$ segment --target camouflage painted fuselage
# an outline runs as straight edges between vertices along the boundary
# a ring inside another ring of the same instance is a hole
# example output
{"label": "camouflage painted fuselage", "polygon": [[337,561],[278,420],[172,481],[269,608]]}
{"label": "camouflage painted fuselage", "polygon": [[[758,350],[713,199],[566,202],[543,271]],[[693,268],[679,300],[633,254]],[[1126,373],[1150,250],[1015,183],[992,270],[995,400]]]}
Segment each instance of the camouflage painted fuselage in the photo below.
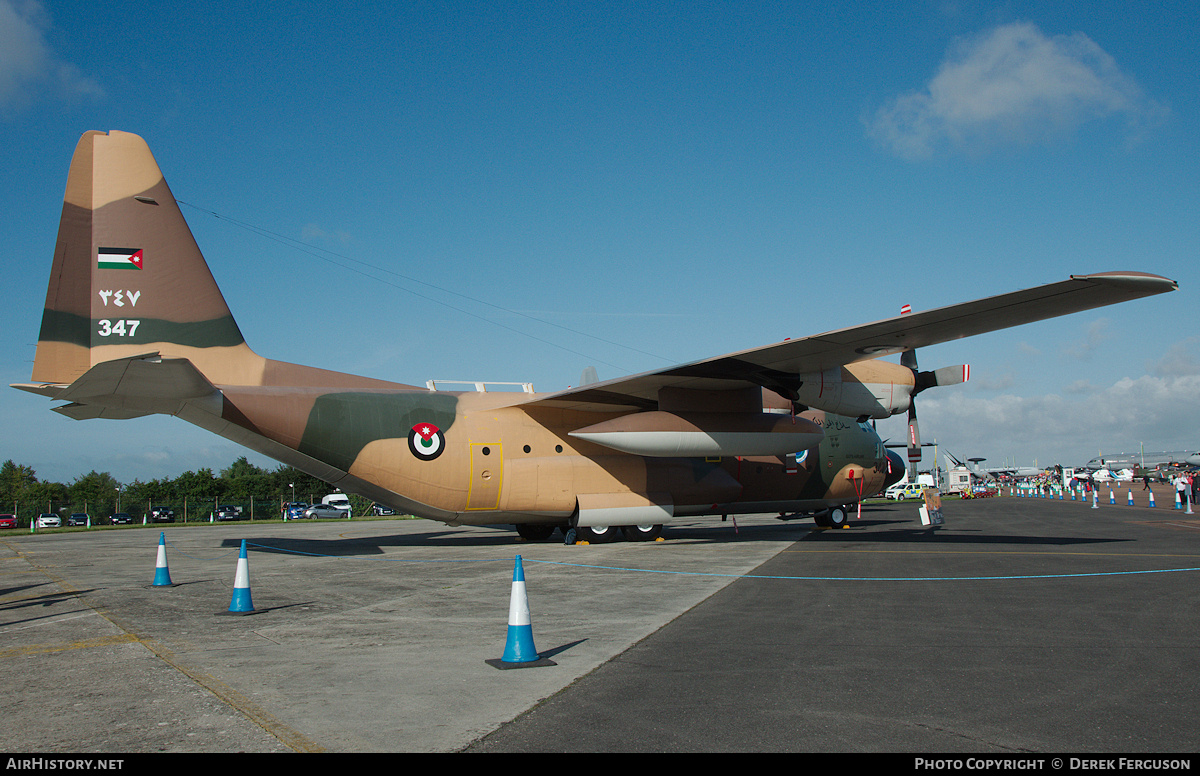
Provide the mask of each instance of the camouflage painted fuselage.
{"label": "camouflage painted fuselage", "polygon": [[[272,443],[262,450],[310,470],[314,460],[346,474],[336,484],[401,510],[451,523],[563,522],[578,506],[578,494],[656,494],[667,497],[676,515],[803,510],[853,502],[884,489],[890,466],[878,436],[868,425],[813,410],[802,415],[825,429],[825,439],[796,463],[796,456],[693,458],[652,457],[624,454],[571,437],[568,432],[596,423],[598,413],[527,405],[537,400],[537,394],[437,392],[417,389],[342,391],[224,387],[223,419]],[[422,437],[412,429],[431,427],[440,435],[434,457],[421,451]],[[289,456],[279,448],[294,450],[299,456]]]}

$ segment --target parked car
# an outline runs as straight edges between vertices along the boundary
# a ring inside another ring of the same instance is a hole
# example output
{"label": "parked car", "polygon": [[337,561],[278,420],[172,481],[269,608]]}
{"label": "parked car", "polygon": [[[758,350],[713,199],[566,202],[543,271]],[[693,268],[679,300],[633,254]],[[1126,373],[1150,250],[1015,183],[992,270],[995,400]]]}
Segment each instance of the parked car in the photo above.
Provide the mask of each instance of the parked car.
{"label": "parked car", "polygon": [[305,518],[314,519],[345,519],[347,515],[345,510],[326,504],[313,504],[306,509],[303,514]]}
{"label": "parked car", "polygon": [[301,502],[289,502],[283,505],[283,520],[291,520],[304,518],[304,511],[309,506],[305,503]]}
{"label": "parked car", "polygon": [[109,515],[109,523],[113,525],[128,524],[132,524],[134,520],[131,514],[125,513],[114,513]]}
{"label": "parked car", "polygon": [[342,510],[344,514],[341,516],[347,518],[351,516],[352,510],[352,506],[346,494],[342,493],[334,493],[323,497],[321,503],[336,507]]}
{"label": "parked car", "polygon": [[73,513],[68,518],[66,524],[68,526],[87,526],[90,519],[88,513]]}
{"label": "parked car", "polygon": [[17,528],[17,519],[15,514],[0,514],[0,528]]}
{"label": "parked car", "polygon": [[395,515],[395,511],[390,507],[377,503],[372,506],[372,513],[377,516],[390,516]]}
{"label": "parked car", "polygon": [[237,507],[226,505],[218,507],[215,516],[217,520],[241,520],[241,510]]}
{"label": "parked car", "polygon": [[175,520],[174,511],[168,507],[161,506],[152,508],[150,517],[152,522],[168,522],[173,523]]}
{"label": "parked car", "polygon": [[37,528],[54,528],[61,527],[62,523],[61,518],[51,513],[41,513],[37,519]]}
{"label": "parked car", "polygon": [[906,500],[912,498],[923,498],[924,494],[924,486],[911,483],[899,484],[889,487],[885,493],[886,498],[894,500]]}

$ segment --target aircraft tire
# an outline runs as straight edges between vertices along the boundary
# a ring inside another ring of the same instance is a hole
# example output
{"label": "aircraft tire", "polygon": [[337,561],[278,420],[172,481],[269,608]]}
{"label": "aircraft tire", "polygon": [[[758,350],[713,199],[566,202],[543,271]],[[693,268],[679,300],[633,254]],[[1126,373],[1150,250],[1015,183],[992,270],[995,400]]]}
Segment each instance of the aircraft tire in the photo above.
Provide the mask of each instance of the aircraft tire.
{"label": "aircraft tire", "polygon": [[818,512],[814,515],[814,522],[818,527],[827,528],[831,527],[831,524],[829,520],[828,511]]}
{"label": "aircraft tire", "polygon": [[582,526],[577,528],[577,539],[581,541],[586,541],[590,543],[597,544],[613,542],[620,533],[620,529],[616,526]]}
{"label": "aircraft tire", "polygon": [[662,524],[647,526],[623,526],[621,530],[626,540],[631,541],[652,541],[656,539],[661,535],[663,528]]}
{"label": "aircraft tire", "polygon": [[827,514],[827,520],[830,528],[844,528],[848,523],[848,512],[843,506],[835,506],[830,509]]}
{"label": "aircraft tire", "polygon": [[527,541],[543,541],[549,539],[557,526],[550,524],[518,524],[515,526],[519,535]]}

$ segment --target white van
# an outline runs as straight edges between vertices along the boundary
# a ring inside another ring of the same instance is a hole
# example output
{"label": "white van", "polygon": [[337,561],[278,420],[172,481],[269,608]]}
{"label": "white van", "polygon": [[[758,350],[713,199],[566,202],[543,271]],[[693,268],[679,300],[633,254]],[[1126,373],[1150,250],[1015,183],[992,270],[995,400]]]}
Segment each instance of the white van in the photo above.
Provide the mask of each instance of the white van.
{"label": "white van", "polygon": [[343,493],[335,493],[326,496],[322,499],[322,503],[344,511],[347,517],[351,517],[352,507],[347,495]]}

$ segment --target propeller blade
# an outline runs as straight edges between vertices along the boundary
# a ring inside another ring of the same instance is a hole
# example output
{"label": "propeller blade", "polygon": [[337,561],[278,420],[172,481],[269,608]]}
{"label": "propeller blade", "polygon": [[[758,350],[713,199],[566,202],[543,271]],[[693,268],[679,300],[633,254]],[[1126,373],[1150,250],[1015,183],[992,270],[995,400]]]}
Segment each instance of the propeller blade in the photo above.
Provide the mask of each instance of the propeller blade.
{"label": "propeller blade", "polygon": [[[916,376],[916,381],[913,391],[913,395],[931,387],[952,385],[964,383],[969,380],[969,365],[959,365],[940,368],[932,371],[918,372]],[[916,369],[913,365],[909,367]]]}
{"label": "propeller blade", "polygon": [[911,403],[908,411],[909,431],[909,435],[908,456],[910,463],[919,463],[922,457],[921,445],[916,412],[915,407],[915,403]]}

